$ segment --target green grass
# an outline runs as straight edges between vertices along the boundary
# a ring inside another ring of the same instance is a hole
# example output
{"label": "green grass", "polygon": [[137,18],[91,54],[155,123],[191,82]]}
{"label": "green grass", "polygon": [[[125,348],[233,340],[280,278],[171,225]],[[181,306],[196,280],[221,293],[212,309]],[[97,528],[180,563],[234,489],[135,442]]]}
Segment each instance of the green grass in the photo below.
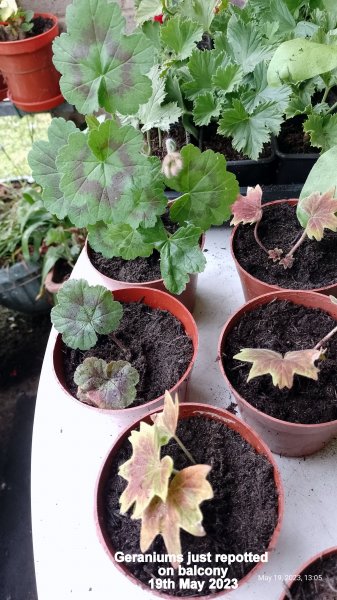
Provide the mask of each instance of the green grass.
{"label": "green grass", "polygon": [[47,139],[47,131],[51,118],[50,114],[32,114],[21,118],[17,116],[8,116],[0,118],[0,179],[5,178],[13,178],[31,175],[31,171],[27,161],[27,157],[33,142],[42,139]]}

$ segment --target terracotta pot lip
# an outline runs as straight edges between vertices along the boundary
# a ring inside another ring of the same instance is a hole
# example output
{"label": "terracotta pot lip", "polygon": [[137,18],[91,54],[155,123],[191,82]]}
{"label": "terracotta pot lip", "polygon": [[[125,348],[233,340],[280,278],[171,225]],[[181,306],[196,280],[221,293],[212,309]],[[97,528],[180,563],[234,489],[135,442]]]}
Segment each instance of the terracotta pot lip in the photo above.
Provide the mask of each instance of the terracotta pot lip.
{"label": "terracotta pot lip", "polygon": [[[179,403],[179,408],[187,409],[196,413],[194,416],[213,416],[217,420],[234,423],[237,426],[232,429],[238,432],[257,453],[266,457],[273,468],[275,485],[278,495],[278,518],[274,529],[265,552],[272,553],[275,549],[277,540],[279,536],[284,515],[284,503],[285,501],[283,485],[279,469],[275,459],[271,451],[267,445],[254,429],[235,415],[227,410],[222,408],[203,403],[187,402]],[[118,449],[121,444],[131,431],[137,427],[141,421],[150,421],[150,417],[162,409],[157,407],[142,418],[139,418],[129,425],[124,428],[106,454],[101,464],[95,485],[94,498],[94,518],[96,526],[96,530],[101,544],[115,567],[134,584],[145,590],[152,595],[170,600],[176,597],[174,596],[154,590],[152,590],[123,568],[123,563],[116,562],[114,556],[106,544],[100,523],[100,518],[98,512],[98,503],[100,483],[106,464],[114,453],[115,448]],[[211,600],[227,593],[230,591],[220,590],[214,594],[210,594],[203,596],[187,596],[191,600]],[[239,588],[261,567],[262,563],[258,562],[243,578],[238,581]],[[241,432],[242,428],[248,434],[252,435],[259,447],[259,451]]]}
{"label": "terracotta pot lip", "polygon": [[[53,348],[53,373],[58,383],[62,389],[73,401],[89,410],[106,415],[119,417],[125,414],[129,416],[143,408],[149,410],[164,397],[164,393],[156,398],[137,406],[120,409],[105,409],[92,406],[82,402],[72,395],[68,390],[61,382],[56,372],[55,365],[55,360],[56,348],[61,342],[61,334],[58,332]],[[135,288],[140,292],[144,291],[144,295],[150,292],[160,296],[162,295],[167,296],[174,302],[180,305],[179,309],[184,311],[190,320],[192,324],[196,341],[194,343],[192,338],[193,348],[193,355],[186,370],[172,388],[169,389],[170,393],[174,393],[189,376],[194,365],[198,351],[198,343],[199,339],[197,326],[193,316],[183,304],[176,298],[165,292],[152,288],[147,288],[143,286]],[[131,287],[112,291],[113,296],[118,291],[126,293],[134,288]],[[173,315],[183,324],[179,318],[172,312]]]}
{"label": "terracotta pot lip", "polygon": [[[231,255],[238,271],[240,271],[245,274],[246,277],[257,284],[262,284],[269,287],[275,291],[302,291],[301,289],[287,288],[281,287],[276,284],[269,283],[259,279],[252,275],[242,266],[238,260],[235,255],[234,248],[234,238],[239,227],[240,227],[240,223],[233,228],[230,240],[230,247]],[[298,203],[298,199],[294,198],[288,199],[283,199],[270,202],[263,204],[263,207],[285,203],[289,203],[294,205]],[[327,291],[331,288],[335,287],[337,283],[337,279],[336,282],[325,286],[309,289],[311,290],[302,290],[305,291],[321,293]]]}
{"label": "terracotta pot lip", "polygon": [[[337,546],[334,546],[317,553],[300,566],[300,567],[293,575],[293,579],[290,586],[288,586],[290,591],[295,582],[296,578],[313,563],[322,558],[324,558],[332,554],[337,554]],[[280,600],[287,600],[285,595],[283,592],[279,599]]]}
{"label": "terracotta pot lip", "polygon": [[[90,253],[92,249],[89,242],[88,238],[87,236],[84,246],[85,252],[88,259],[93,269],[98,273],[106,277],[117,284],[122,284],[120,285],[126,284],[131,287],[144,287],[157,284],[164,284],[163,278],[141,282],[134,282],[114,279],[100,272],[94,265],[90,257]],[[200,246],[203,251],[205,243],[205,233],[202,233],[201,238],[201,242]],[[173,296],[178,297],[175,293]]]}
{"label": "terracotta pot lip", "polygon": [[53,24],[51,28],[44,32],[35,36],[26,38],[20,40],[4,41],[0,41],[0,47],[6,47],[25,44],[27,42],[31,42],[31,40],[38,40],[54,31],[57,26],[58,28],[58,18],[51,13],[34,12],[34,16],[33,18],[37,17],[41,17],[48,18],[53,20]]}
{"label": "terracotta pot lip", "polygon": [[337,419],[330,421],[315,424],[295,423],[276,418],[256,408],[244,398],[240,394],[229,380],[222,363],[221,354],[223,342],[232,328],[230,325],[240,319],[236,318],[242,313],[250,312],[250,307],[260,302],[260,305],[264,305],[273,300],[275,296],[279,299],[286,299],[294,301],[288,296],[294,294],[297,296],[312,296],[317,297],[317,308],[327,311],[319,306],[321,301],[328,298],[316,291],[302,290],[276,290],[272,292],[258,296],[245,303],[234,312],[227,320],[221,331],[218,343],[217,355],[219,366],[225,380],[227,386],[234,396],[238,397],[241,402],[257,415],[262,415],[272,423],[277,424],[281,424],[293,429],[295,431],[303,428],[309,430],[317,429],[337,425]]}

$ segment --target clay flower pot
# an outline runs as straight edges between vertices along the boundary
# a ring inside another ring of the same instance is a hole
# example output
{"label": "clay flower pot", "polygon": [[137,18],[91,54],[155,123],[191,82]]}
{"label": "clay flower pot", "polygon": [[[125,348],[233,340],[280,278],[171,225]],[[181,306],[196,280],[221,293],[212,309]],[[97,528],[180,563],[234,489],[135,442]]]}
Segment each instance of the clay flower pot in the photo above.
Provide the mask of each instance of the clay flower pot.
{"label": "clay flower pot", "polygon": [[29,112],[39,112],[48,110],[55,107],[64,101],[59,86],[60,75],[54,66],[52,60],[52,42],[59,33],[58,20],[54,15],[47,13],[35,13],[35,17],[47,18],[53,20],[53,26],[47,31],[39,35],[21,40],[0,42],[0,69],[7,81],[9,98],[19,109]]}
{"label": "clay flower pot", "polygon": [[337,434],[337,420],[316,424],[309,424],[293,423],[275,418],[259,410],[253,406],[240,395],[229,380],[221,360],[226,340],[233,327],[247,313],[274,300],[285,300],[309,308],[318,308],[326,312],[337,321],[337,305],[332,303],[327,296],[308,291],[276,291],[253,299],[246,303],[229,318],[221,332],[218,345],[218,361],[227,386],[233,394],[238,404],[241,413],[246,422],[253,427],[268,445],[273,452],[286,456],[303,456],[312,454],[323,448],[326,443]]}
{"label": "clay flower pot", "polygon": [[[225,410],[205,404],[197,403],[180,404],[179,411],[179,420],[191,417],[196,417],[220,422],[230,429],[236,432],[250,445],[254,448],[257,453],[266,457],[273,468],[275,488],[278,496],[278,514],[277,521],[266,550],[270,554],[275,548],[282,524],[284,509],[284,494],[280,475],[275,461],[269,449],[254,431],[238,418]],[[118,562],[115,558],[116,551],[108,534],[105,521],[105,513],[104,496],[111,469],[117,452],[123,446],[131,431],[139,427],[140,420],[136,420],[122,432],[104,460],[96,483],[94,512],[98,537],[106,553],[117,569],[122,573],[133,583],[143,588],[149,594],[154,594],[163,598],[169,598],[178,597],[167,594],[163,591],[158,592],[149,590],[151,589],[141,582],[131,573],[127,569],[122,562]],[[259,561],[238,583],[240,587],[251,578],[262,565]],[[188,595],[193,600],[201,597],[209,599],[227,594],[228,589],[205,595]],[[143,421],[152,424],[151,416],[147,415]],[[159,410],[150,412],[153,414]]]}
{"label": "clay flower pot", "polygon": [[[319,569],[319,565],[314,564],[337,554],[337,546],[334,546],[319,553],[304,563],[296,573],[287,581],[288,587],[290,594],[294,593],[301,588],[301,582],[305,579],[305,575],[314,577]],[[280,600],[287,600],[290,596],[285,593],[281,595]],[[337,556],[336,557],[336,564],[337,562]],[[333,598],[332,594],[330,598]]]}
{"label": "clay flower pot", "polygon": [[[191,274],[185,290],[178,296],[170,293],[166,288],[162,279],[139,283],[116,280],[106,276],[96,269],[91,259],[91,248],[87,239],[86,241],[84,249],[84,254],[91,268],[94,269],[96,276],[100,279],[99,283],[114,292],[116,290],[124,288],[136,288],[145,287],[162,291],[177,299],[191,312],[193,312],[196,299],[196,292],[198,277],[198,273]],[[203,234],[201,244],[201,248],[204,248],[205,238]]]}
{"label": "clay flower pot", "polygon": [[[168,311],[180,321],[186,333],[192,340],[194,352],[188,367],[183,375],[169,391],[179,393],[180,398],[184,400],[186,395],[188,381],[197,355],[198,347],[198,332],[196,324],[191,314],[179,301],[168,294],[155,289],[142,287],[131,287],[114,291],[114,299],[121,302],[139,302],[147,305],[150,307]],[[134,419],[140,419],[150,411],[162,405],[163,403],[164,394],[142,405],[123,409],[102,409],[90,406],[79,401],[70,394],[66,386],[63,363],[62,346],[62,336],[58,334],[53,351],[53,363],[55,375],[64,392],[78,404],[89,410],[98,412],[113,417],[116,423],[124,426]]]}
{"label": "clay flower pot", "polygon": [[[237,230],[242,225],[238,225],[232,230],[231,241],[231,252],[241,283],[245,299],[247,301],[259,296],[275,291],[285,291],[285,288],[262,281],[253,276],[243,268],[236,258],[234,248],[234,240]],[[323,294],[330,295],[337,295],[337,281],[336,283],[326,286],[315,288],[312,291]],[[274,202],[270,202],[263,205],[264,207],[274,205],[285,203],[285,202],[292,206],[296,205],[298,201],[297,199],[289,199],[287,200],[279,200]],[[289,287],[289,291],[293,291]]]}

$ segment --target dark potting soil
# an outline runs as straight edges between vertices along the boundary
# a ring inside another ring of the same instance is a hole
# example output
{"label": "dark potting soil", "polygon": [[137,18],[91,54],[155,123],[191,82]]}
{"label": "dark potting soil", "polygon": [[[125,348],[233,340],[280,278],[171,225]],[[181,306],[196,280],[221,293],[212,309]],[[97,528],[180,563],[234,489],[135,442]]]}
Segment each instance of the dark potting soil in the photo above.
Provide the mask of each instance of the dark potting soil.
{"label": "dark potting soil", "polygon": [[269,374],[246,381],[252,364],[232,359],[242,348],[263,348],[273,350],[282,354],[291,351],[313,348],[324,336],[336,326],[336,321],[323,311],[299,306],[287,301],[274,301],[269,304],[260,307],[245,314],[230,332],[223,348],[222,361],[229,380],[242,397],[259,410],[278,419],[291,422],[309,424],[328,422],[337,419],[336,389],[337,385],[337,333],[324,345],[327,349],[325,359],[315,364],[320,367],[317,381],[301,376],[295,375],[292,389],[285,388],[281,390],[273,385]]}
{"label": "dark potting soil", "polygon": [[301,154],[318,154],[320,149],[310,146],[310,136],[303,131],[303,124],[306,118],[301,115],[298,115],[282,123],[280,132],[277,139],[278,141],[279,150],[284,153]]}
{"label": "dark potting soil", "polygon": [[[293,266],[287,269],[269,259],[265,253],[259,246],[254,237],[254,226],[248,225],[240,225],[237,230],[234,241],[234,247],[235,255],[241,266],[249,273],[258,279],[267,283],[290,289],[313,289],[337,283],[337,234],[325,229],[324,238],[320,241],[306,239],[296,252],[294,256],[295,260]],[[264,245],[269,249],[277,247],[283,249],[284,255],[290,250],[303,231],[296,217],[296,207],[285,203],[263,208],[263,216],[258,229],[259,236]]]}
{"label": "dark potting soil", "polygon": [[[206,127],[203,127],[202,137],[203,141],[203,150],[211,149],[215,152],[218,152],[224,155],[227,161],[251,160],[249,157],[239,152],[233,147],[231,138],[223,136],[217,133],[217,123],[212,123]],[[266,143],[263,147],[262,151],[260,154],[259,159],[267,158],[271,158],[272,154],[271,143]]]}
{"label": "dark potting soil", "polygon": [[137,386],[137,398],[131,406],[138,406],[156,398],[175,385],[185,372],[193,355],[193,344],[179,320],[165,310],[155,309],[140,303],[123,303],[123,316],[119,326],[114,332],[114,337],[121,343],[121,347],[108,335],[99,335],[96,346],[86,351],[74,350],[64,345],[62,349],[64,356],[64,370],[67,388],[76,397],[77,387],[74,383],[73,376],[78,365],[82,363],[85,358],[93,356],[109,361],[114,360],[127,360],[139,371],[140,380]]}
{"label": "dark potting soil", "polygon": [[62,283],[68,279],[71,273],[72,269],[72,268],[69,264],[65,259],[60,259],[55,263],[53,273],[53,277],[52,281],[55,283]]}
{"label": "dark potting soil", "polygon": [[316,561],[301,573],[299,577],[291,587],[291,600],[337,600],[337,555],[336,554],[321,558]]}
{"label": "dark potting soil", "polygon": [[172,138],[175,142],[177,151],[182,150],[180,149],[188,143],[197,143],[193,136],[189,136],[181,123],[178,123],[171,125],[170,130],[167,134],[162,132],[162,139],[161,144],[158,135],[158,130],[155,128],[150,130],[151,150],[152,155],[157,157],[162,161],[166,154],[166,150],[165,139]]}
{"label": "dark potting soil", "polygon": [[[191,417],[180,421],[177,434],[191,453],[197,463],[212,465],[208,478],[214,491],[214,499],[202,502],[203,526],[206,532],[206,537],[195,537],[181,530],[181,541],[184,560],[181,567],[187,567],[188,553],[199,554],[211,553],[210,560],[201,563],[193,561],[191,566],[195,565],[205,567],[228,567],[226,562],[215,562],[217,554],[239,554],[247,552],[261,554],[266,551],[277,522],[278,510],[278,497],[275,485],[273,468],[266,457],[259,454],[237,433],[220,423],[208,418]],[[119,498],[126,486],[126,481],[118,475],[118,467],[131,456],[131,444],[126,442],[117,453],[106,488],[106,499],[105,525],[114,549],[129,554],[139,554],[140,521],[131,519],[129,515],[121,515],[119,509]],[[158,577],[158,569],[171,564],[159,562],[137,563],[123,563],[135,577],[148,586],[149,579]],[[193,581],[206,581],[201,595],[194,590],[179,589],[179,574],[176,572],[168,578],[174,581],[175,588],[165,592],[175,596],[204,595],[218,591],[209,588],[211,577],[195,576],[189,578]],[[168,454],[174,459],[174,467],[178,470],[191,465],[176,443],[172,441],[162,449],[163,456]],[[233,562],[226,577],[240,579],[253,568],[254,563],[244,562]],[[162,537],[158,535],[146,553],[167,554]]]}

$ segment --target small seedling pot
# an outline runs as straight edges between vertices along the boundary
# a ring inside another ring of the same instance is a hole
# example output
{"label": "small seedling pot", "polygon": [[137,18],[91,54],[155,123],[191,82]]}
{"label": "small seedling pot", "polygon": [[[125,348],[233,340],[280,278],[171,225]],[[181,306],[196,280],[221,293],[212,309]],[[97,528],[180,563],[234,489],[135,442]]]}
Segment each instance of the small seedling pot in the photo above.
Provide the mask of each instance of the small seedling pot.
{"label": "small seedling pot", "polygon": [[[257,453],[265,456],[273,467],[275,484],[278,495],[278,519],[266,552],[271,553],[275,548],[282,524],[284,509],[284,497],[283,488],[279,471],[275,461],[269,449],[257,434],[241,420],[228,411],[205,404],[197,403],[187,403],[179,405],[179,419],[194,417],[204,418],[219,421],[229,428],[237,432],[255,449]],[[141,587],[149,594],[171,599],[177,597],[161,592],[153,591],[138,580],[127,570],[123,564],[115,560],[115,550],[107,533],[104,516],[104,494],[112,464],[114,463],[116,454],[134,429],[138,429],[141,420],[137,420],[121,433],[114,445],[109,452],[102,465],[96,484],[94,514],[98,536],[103,547],[108,556],[118,570],[122,573],[133,583]],[[258,562],[239,582],[239,587],[249,580],[264,563]],[[191,600],[208,599],[221,596],[227,593],[223,590],[213,594],[201,596],[188,596]],[[153,424],[149,414],[144,420],[148,423]],[[152,415],[159,410],[153,410]]]}
{"label": "small seedling pot", "polygon": [[223,328],[218,342],[218,362],[227,386],[235,397],[243,417],[248,424],[252,426],[263,439],[271,450],[278,454],[286,456],[303,456],[312,454],[323,448],[337,433],[337,420],[318,424],[309,424],[293,423],[277,419],[255,408],[240,395],[228,379],[221,359],[227,337],[237,322],[247,313],[276,299],[286,301],[309,308],[318,308],[327,313],[337,321],[337,305],[332,303],[328,297],[315,292],[303,291],[276,291],[253,299],[245,304],[230,317]]}
{"label": "small seedling pot", "polygon": [[[143,287],[131,287],[114,291],[113,295],[115,300],[126,303],[131,302],[139,302],[147,305],[152,308],[156,308],[168,311],[181,322],[186,333],[192,340],[194,352],[191,360],[185,372],[182,376],[170,390],[171,393],[179,393],[179,396],[183,401],[186,397],[188,381],[198,352],[198,332],[196,324],[192,316],[185,306],[175,298],[164,292],[155,289]],[[65,393],[79,405],[89,410],[97,412],[112,417],[119,426],[125,426],[132,421],[136,419],[141,419],[151,411],[163,405],[164,394],[140,406],[121,409],[104,409],[93,407],[81,402],[70,394],[66,386],[64,372],[61,335],[57,335],[53,353],[53,362],[55,377]]]}
{"label": "small seedling pot", "polygon": [[41,265],[36,263],[29,263],[19,262],[9,267],[4,267],[0,269],[0,304],[10,309],[25,313],[45,313],[51,310],[52,304],[51,298],[48,294],[37,300],[41,285]]}
{"label": "small seedling pot", "polygon": [[[196,293],[198,277],[197,273],[191,275],[184,291],[178,296],[170,293],[166,288],[162,279],[139,283],[122,281],[113,279],[106,276],[96,269],[92,262],[91,257],[92,251],[87,239],[84,248],[84,254],[87,262],[94,271],[100,283],[110,290],[113,291],[123,288],[137,288],[146,287],[159,290],[164,292],[179,300],[190,312],[193,312],[196,299]],[[203,249],[205,241],[205,237],[203,234],[200,246]]]}
{"label": "small seedling pot", "polygon": [[[241,283],[244,296],[246,301],[250,300],[256,297],[276,291],[289,291],[279,286],[270,284],[260,280],[248,273],[241,265],[236,258],[234,248],[234,241],[237,230],[240,225],[237,225],[232,231],[230,247],[231,247],[231,252]],[[322,294],[329,295],[337,295],[337,282],[333,284],[313,289],[312,291]],[[298,201],[297,199],[289,199],[287,200],[280,200],[264,204],[264,207],[274,205],[285,203],[285,202],[292,206],[296,205]],[[290,292],[295,290],[289,289]]]}
{"label": "small seedling pot", "polygon": [[275,183],[275,170],[276,158],[273,146],[272,148],[270,157],[262,158],[255,160],[248,159],[236,160],[229,160],[227,163],[227,170],[235,175],[241,187],[250,186],[254,186],[258,184],[269,185]]}
{"label": "small seedling pot", "polygon": [[312,168],[319,157],[319,152],[305,153],[287,153],[280,150],[278,140],[276,137],[274,144],[277,168],[276,169],[276,184],[290,184],[297,183],[304,184]]}
{"label": "small seedling pot", "polygon": [[[303,564],[295,573],[291,578],[291,583],[287,586],[290,593],[295,590],[294,588],[300,585],[300,578],[302,574],[306,571],[318,561],[321,559],[325,559],[337,554],[337,546],[335,546],[318,553]],[[290,596],[283,592],[279,599],[280,600],[288,600]]]}
{"label": "small seedling pot", "polygon": [[53,15],[48,13],[35,13],[34,17],[43,17],[53,20],[53,26],[47,31],[39,35],[21,40],[0,42],[0,69],[5,77],[8,87],[9,98],[19,109],[29,112],[36,112],[45,111],[55,107],[64,101],[59,86],[60,76],[52,62],[52,42],[59,33],[58,19]]}

